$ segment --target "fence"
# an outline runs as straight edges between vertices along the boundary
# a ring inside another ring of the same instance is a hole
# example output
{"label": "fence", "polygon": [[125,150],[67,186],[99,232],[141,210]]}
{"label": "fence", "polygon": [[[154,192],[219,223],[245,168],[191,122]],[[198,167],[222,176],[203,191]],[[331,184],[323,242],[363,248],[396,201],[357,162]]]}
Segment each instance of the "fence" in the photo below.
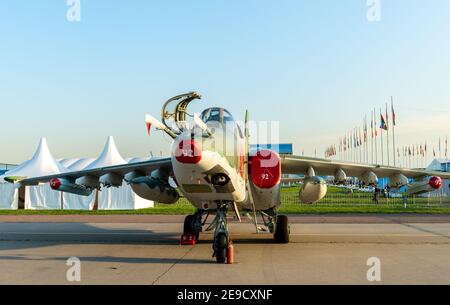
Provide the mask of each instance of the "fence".
{"label": "fence", "polygon": [[[299,211],[308,210],[312,207],[317,208],[325,208],[329,207],[348,208],[355,212],[359,212],[358,208],[362,208],[367,207],[369,211],[372,208],[383,208],[404,209],[405,203],[402,194],[396,193],[392,193],[388,196],[380,195],[378,201],[374,200],[374,194],[368,189],[364,190],[356,189],[342,188],[329,186],[327,195],[320,201],[312,205],[301,202],[299,198],[300,187],[290,187],[282,189],[281,202],[281,206],[283,210],[294,211]],[[421,210],[440,209],[450,209],[450,196],[442,191],[416,196],[406,196],[408,208]],[[185,198],[181,198],[179,202],[176,206],[181,207],[190,207],[191,205]]]}
{"label": "fence", "polygon": [[[393,192],[388,195],[384,194],[380,194],[377,199],[374,194],[374,193],[369,190],[365,190],[344,188],[330,187],[326,196],[319,202],[314,205],[321,206],[376,206],[395,207],[404,206],[405,204],[404,198],[402,194]],[[441,190],[441,191],[419,195],[406,196],[406,201],[408,205],[416,207],[450,207],[450,196],[449,196]],[[282,206],[295,205],[307,205],[300,202],[298,192],[300,191],[298,187],[293,187],[291,188],[285,188],[282,193]]]}

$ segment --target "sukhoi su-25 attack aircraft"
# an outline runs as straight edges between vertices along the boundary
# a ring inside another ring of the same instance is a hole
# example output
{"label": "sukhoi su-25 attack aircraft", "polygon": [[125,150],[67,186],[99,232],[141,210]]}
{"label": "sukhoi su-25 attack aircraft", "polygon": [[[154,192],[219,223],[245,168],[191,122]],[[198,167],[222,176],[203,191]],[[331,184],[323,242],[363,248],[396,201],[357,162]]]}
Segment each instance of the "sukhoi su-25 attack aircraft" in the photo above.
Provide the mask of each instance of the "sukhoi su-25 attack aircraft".
{"label": "sukhoi su-25 attack aircraft", "polygon": [[[278,154],[277,152],[265,149],[249,154],[248,112],[243,130],[228,111],[222,108],[207,108],[200,116],[188,114],[188,107],[191,102],[202,97],[199,94],[192,92],[171,98],[164,104],[161,122],[150,115],[145,116],[148,129],[152,126],[167,133],[173,140],[170,158],[153,159],[145,162],[72,172],[43,177],[26,177],[5,179],[23,186],[35,185],[49,182],[54,190],[82,195],[89,195],[96,189],[103,187],[120,187],[124,181],[130,184],[135,193],[143,198],[163,204],[173,204],[177,202],[181,193],[197,210],[195,214],[187,216],[185,220],[183,236],[191,236],[195,241],[206,226],[206,219],[210,215],[215,215],[214,221],[205,230],[214,231],[213,252],[218,263],[225,263],[229,254],[230,239],[227,223],[227,212],[233,211],[239,219],[244,214],[250,217],[258,229],[270,232],[277,243],[288,243],[290,231],[287,217],[279,214],[282,174],[303,174],[304,178],[299,196],[301,202],[314,203],[319,201],[327,194],[327,185],[322,176],[334,176],[337,183],[344,183],[348,177],[357,177],[367,186],[377,185],[379,177],[389,177],[391,188],[407,187],[407,194],[420,194],[442,188],[442,178],[450,178],[450,173],[425,171],[363,164],[357,164],[320,159]],[[257,216],[262,216],[262,223],[258,225]],[[174,183],[169,183],[169,179],[173,179]]]}

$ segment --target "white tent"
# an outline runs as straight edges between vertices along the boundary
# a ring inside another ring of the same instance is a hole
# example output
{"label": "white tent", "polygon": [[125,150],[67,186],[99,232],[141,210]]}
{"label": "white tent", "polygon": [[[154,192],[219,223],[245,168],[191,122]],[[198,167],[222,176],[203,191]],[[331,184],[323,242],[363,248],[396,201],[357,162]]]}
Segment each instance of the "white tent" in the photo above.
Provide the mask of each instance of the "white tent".
{"label": "white tent", "polygon": [[[118,188],[105,188],[98,192],[98,210],[132,210],[153,207],[155,203],[141,198],[134,193],[129,185],[124,182],[122,186]],[[116,147],[113,137],[109,137],[105,146],[102,152],[98,158],[85,169],[89,169],[126,164],[127,163],[121,156]]]}
{"label": "white tent", "polygon": [[[95,190],[91,195],[87,196],[83,196],[74,194],[67,193],[63,193],[63,209],[68,210],[93,210],[95,204],[97,193]],[[84,169],[92,163],[96,159],[92,158],[81,158],[71,164],[68,168],[70,172],[75,171],[80,171]]]}
{"label": "white tent", "polygon": [[70,158],[66,159],[58,160],[59,163],[66,168],[68,168],[75,163],[81,159],[78,158]]}
{"label": "white tent", "polygon": [[96,160],[93,158],[84,158],[80,159],[67,168],[71,171],[80,171],[84,169]]}
{"label": "white tent", "polygon": [[0,175],[0,210],[13,210],[18,209],[18,190],[13,184],[9,183],[8,183],[2,178],[5,177]]}
{"label": "white tent", "polygon": [[18,209],[18,189],[12,184],[8,183],[0,182],[0,210],[14,210]]}
{"label": "white tent", "polygon": [[[33,177],[57,174],[69,171],[55,160],[49,150],[46,139],[42,138],[36,151],[33,157],[16,168],[8,172],[2,177],[0,179],[6,177]],[[27,187],[25,188],[25,209],[61,209],[61,193],[50,188],[49,184]]]}
{"label": "white tent", "polygon": [[85,168],[86,170],[98,168],[118,165],[122,165],[127,163],[122,157],[118,151],[113,137],[111,136],[109,137],[108,137],[107,141],[103,150],[99,157],[87,167]]}
{"label": "white tent", "polygon": [[148,161],[152,158],[148,157],[137,157],[128,159],[127,160],[129,164],[143,162]]}

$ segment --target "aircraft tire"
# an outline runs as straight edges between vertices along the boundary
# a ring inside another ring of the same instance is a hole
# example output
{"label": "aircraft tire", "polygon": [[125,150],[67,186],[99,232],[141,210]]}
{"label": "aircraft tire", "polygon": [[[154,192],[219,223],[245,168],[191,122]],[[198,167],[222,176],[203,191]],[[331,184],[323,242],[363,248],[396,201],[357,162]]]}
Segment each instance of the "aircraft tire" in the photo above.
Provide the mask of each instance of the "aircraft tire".
{"label": "aircraft tire", "polygon": [[187,215],[184,222],[183,233],[184,234],[192,234],[196,236],[197,242],[199,239],[199,233],[195,233],[193,229],[194,215]]}
{"label": "aircraft tire", "polygon": [[277,217],[277,221],[276,230],[274,236],[275,241],[280,244],[285,244],[289,243],[290,239],[290,229],[289,224],[288,217],[284,215],[281,215]]}
{"label": "aircraft tire", "polygon": [[228,245],[227,236],[224,234],[222,233],[217,236],[216,245],[217,249],[216,250],[216,259],[217,263],[222,264],[223,264],[226,262],[227,258],[227,251]]}

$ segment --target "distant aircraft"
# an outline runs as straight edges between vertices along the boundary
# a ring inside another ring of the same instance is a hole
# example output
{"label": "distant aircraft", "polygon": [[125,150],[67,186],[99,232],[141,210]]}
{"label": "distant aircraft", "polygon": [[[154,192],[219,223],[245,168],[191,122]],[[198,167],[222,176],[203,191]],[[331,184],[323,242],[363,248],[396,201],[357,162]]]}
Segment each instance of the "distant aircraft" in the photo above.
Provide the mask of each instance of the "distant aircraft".
{"label": "distant aircraft", "polygon": [[[442,178],[450,178],[450,173],[415,170],[374,165],[356,164],[289,155],[280,155],[275,151],[264,149],[249,155],[248,111],[243,130],[228,111],[222,108],[208,108],[199,116],[191,116],[187,111],[189,105],[192,101],[202,98],[198,93],[192,92],[171,98],[164,104],[161,121],[149,115],[145,115],[148,129],[153,126],[169,135],[173,140],[171,157],[130,164],[65,173],[51,176],[28,178],[11,177],[4,180],[17,183],[22,186],[30,186],[49,182],[54,190],[87,196],[94,190],[103,187],[118,187],[122,185],[123,180],[130,184],[135,193],[143,198],[164,204],[175,204],[179,199],[179,191],[169,183],[172,178],[180,192],[197,210],[196,214],[187,216],[185,220],[183,236],[198,239],[210,214],[215,214],[215,218],[206,230],[215,230],[213,245],[214,255],[218,263],[224,263],[229,255],[230,240],[226,216],[228,211],[234,211],[239,220],[242,214],[247,214],[258,229],[269,231],[277,243],[288,243],[290,232],[288,217],[279,214],[282,174],[301,174],[305,176],[299,196],[301,201],[307,203],[317,203],[327,194],[327,183],[319,176],[334,176],[337,183],[344,183],[348,177],[357,177],[367,186],[377,186],[379,177],[389,177],[391,188],[408,187],[407,194],[416,194],[433,191],[442,187]],[[257,215],[262,216],[263,222],[259,227]],[[175,105],[173,111],[168,110],[171,105]],[[189,116],[193,118],[190,123],[186,120]],[[414,183],[410,184],[409,178],[414,178]]]}

